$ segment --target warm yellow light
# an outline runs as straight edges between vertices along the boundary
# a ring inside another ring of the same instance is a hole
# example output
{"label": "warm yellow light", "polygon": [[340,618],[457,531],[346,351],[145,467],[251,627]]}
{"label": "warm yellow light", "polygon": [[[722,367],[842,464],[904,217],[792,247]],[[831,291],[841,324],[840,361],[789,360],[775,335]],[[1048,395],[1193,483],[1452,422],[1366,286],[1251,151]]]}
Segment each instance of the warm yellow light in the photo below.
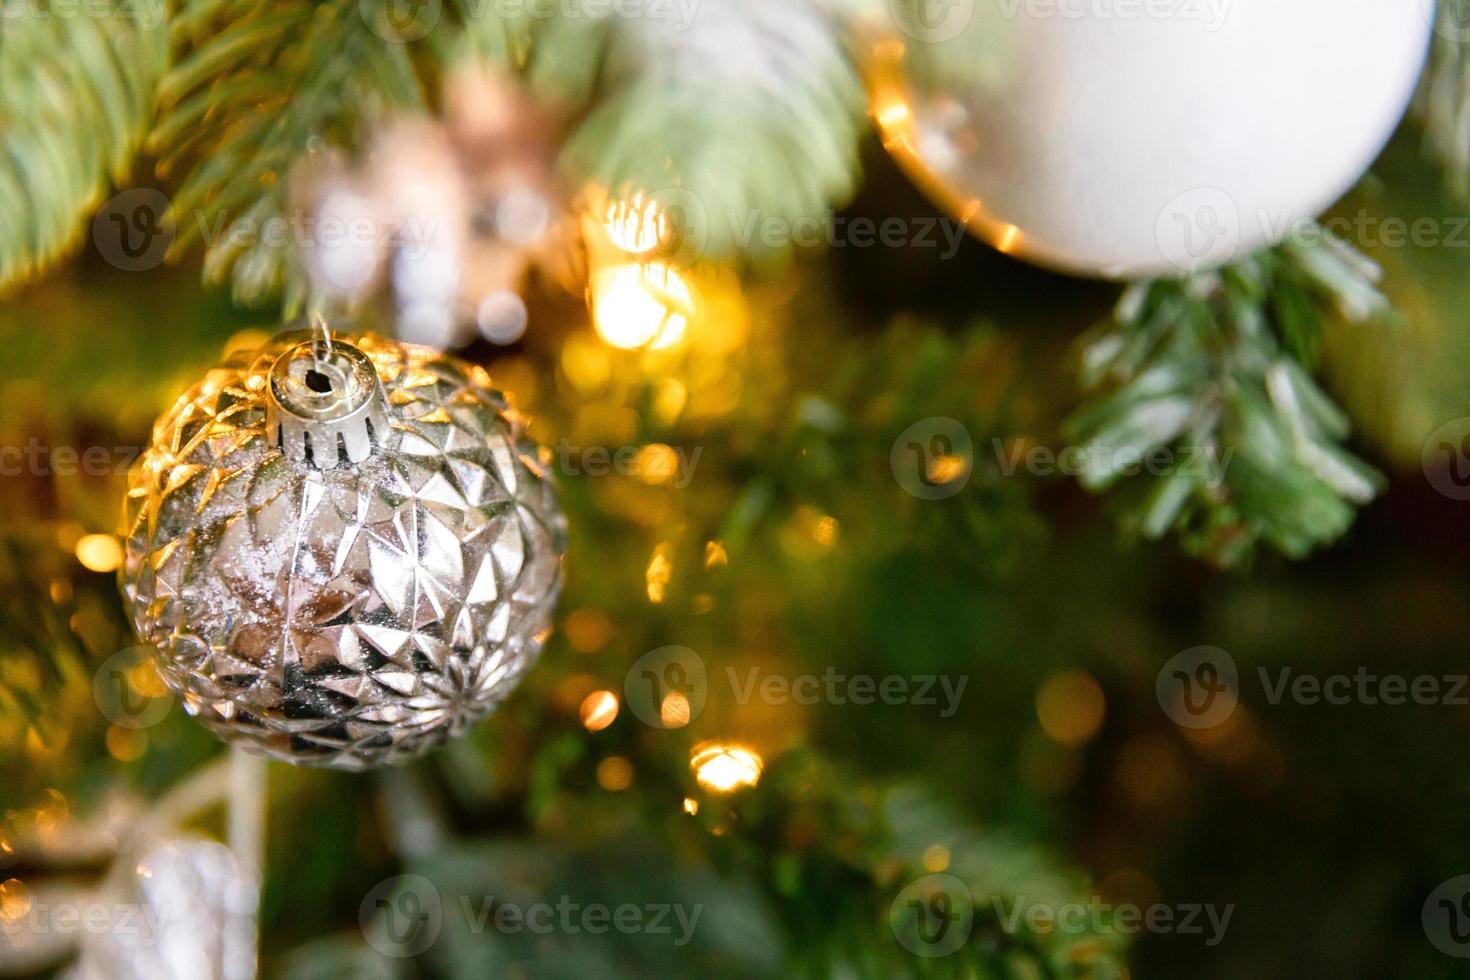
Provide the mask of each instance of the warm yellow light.
{"label": "warm yellow light", "polygon": [[31,903],[29,891],[21,880],[12,877],[0,884],[0,920],[7,922],[15,922],[21,919],[30,911]]}
{"label": "warm yellow light", "polygon": [[705,562],[706,569],[728,565],[728,554],[722,543],[717,540],[706,541]]}
{"label": "warm yellow light", "polygon": [[690,797],[686,797],[683,802],[683,809],[686,814],[693,815],[697,814],[699,809],[698,801]]}
{"label": "warm yellow light", "polygon": [[1105,713],[1105,699],[1099,684],[1084,671],[1070,671],[1052,675],[1042,686],[1036,698],[1036,710],[1042,730],[1057,743],[1070,747],[1076,747],[1090,740],[1100,729]]}
{"label": "warm yellow light", "polygon": [[619,756],[612,756],[603,760],[597,767],[597,779],[600,786],[604,789],[615,792],[627,789],[633,781],[633,766],[626,758]]}
{"label": "warm yellow light", "polygon": [[617,717],[619,710],[619,700],[616,694],[608,690],[599,690],[591,693],[582,701],[579,713],[582,724],[590,731],[596,732],[607,728]]}
{"label": "warm yellow light", "polygon": [[704,743],[695,747],[691,760],[691,766],[700,785],[707,790],[720,793],[729,793],[741,788],[755,786],[759,780],[763,766],[762,758],[750,748],[732,744]]}
{"label": "warm yellow light", "polygon": [[646,590],[649,601],[655,604],[663,603],[667,586],[672,577],[672,563],[669,556],[670,550],[666,543],[657,546],[646,569]]}
{"label": "warm yellow light", "polygon": [[967,475],[972,465],[968,455],[956,454],[948,455],[933,455],[926,464],[927,478],[931,485],[947,484],[959,481]]}
{"label": "warm yellow light", "polygon": [[1020,236],[1020,229],[1014,225],[1007,224],[1002,229],[996,244],[997,249],[1004,253],[1009,253],[1014,249]]}
{"label": "warm yellow light", "polygon": [[948,848],[936,843],[925,850],[921,858],[924,868],[931,873],[937,873],[945,871],[949,867],[951,854]]}
{"label": "warm yellow light", "polygon": [[817,519],[812,528],[813,539],[822,547],[829,548],[836,543],[839,535],[840,525],[836,518],[829,515],[823,515]]}
{"label": "warm yellow light", "polygon": [[684,694],[677,692],[669,692],[660,703],[660,721],[665,729],[674,729],[682,727],[688,724],[691,718],[691,707],[687,698]]}
{"label": "warm yellow light", "polygon": [[635,472],[639,480],[650,485],[669,483],[677,476],[679,467],[679,458],[674,449],[666,444],[654,443],[641,448],[635,460]]}
{"label": "warm yellow light", "polygon": [[83,566],[92,571],[105,573],[115,571],[123,562],[123,549],[115,536],[104,534],[89,534],[82,537],[77,543],[75,549],[76,557]]}
{"label": "warm yellow light", "polygon": [[109,754],[120,761],[129,762],[139,759],[146,751],[148,744],[147,731],[140,729],[129,729],[114,725],[109,727],[105,737],[105,743]]}
{"label": "warm yellow light", "polygon": [[670,235],[671,225],[667,215],[652,198],[638,191],[630,199],[608,203],[604,217],[604,226],[609,239],[616,248],[633,255],[642,255],[653,251],[666,241]]}
{"label": "warm yellow light", "polygon": [[652,348],[664,349],[680,343],[694,315],[696,303],[692,287],[681,273],[665,262],[614,266],[597,272],[592,278],[593,314],[597,333],[610,345],[624,349]]}
{"label": "warm yellow light", "polygon": [[907,124],[910,120],[912,114],[908,105],[901,101],[895,101],[879,109],[877,113],[877,119],[880,125],[886,128],[891,128]]}
{"label": "warm yellow light", "polygon": [[166,694],[167,688],[153,660],[149,659],[141,659],[126,671],[125,676],[129,687],[135,692],[147,698],[157,698]]}
{"label": "warm yellow light", "polygon": [[582,653],[593,653],[603,648],[611,639],[613,632],[613,624],[605,614],[595,609],[586,608],[572,611],[565,619],[563,631],[572,647]]}

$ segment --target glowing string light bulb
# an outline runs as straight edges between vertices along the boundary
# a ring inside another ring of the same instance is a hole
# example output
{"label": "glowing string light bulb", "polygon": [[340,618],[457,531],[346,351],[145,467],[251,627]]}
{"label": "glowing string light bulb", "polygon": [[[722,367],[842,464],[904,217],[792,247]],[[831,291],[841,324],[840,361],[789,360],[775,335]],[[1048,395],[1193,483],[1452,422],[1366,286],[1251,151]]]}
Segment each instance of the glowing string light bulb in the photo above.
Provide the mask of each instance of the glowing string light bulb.
{"label": "glowing string light bulb", "polygon": [[645,264],[625,264],[604,269],[593,275],[592,286],[594,323],[598,334],[610,345],[624,349],[666,349],[680,342],[695,314],[696,304],[693,288],[683,274],[666,263],[654,262]]}
{"label": "glowing string light bulb", "polygon": [[703,743],[695,747],[691,759],[691,767],[700,786],[711,792],[729,793],[738,789],[755,786],[759,780],[763,767],[763,761],[759,754],[748,748],[733,744]]}

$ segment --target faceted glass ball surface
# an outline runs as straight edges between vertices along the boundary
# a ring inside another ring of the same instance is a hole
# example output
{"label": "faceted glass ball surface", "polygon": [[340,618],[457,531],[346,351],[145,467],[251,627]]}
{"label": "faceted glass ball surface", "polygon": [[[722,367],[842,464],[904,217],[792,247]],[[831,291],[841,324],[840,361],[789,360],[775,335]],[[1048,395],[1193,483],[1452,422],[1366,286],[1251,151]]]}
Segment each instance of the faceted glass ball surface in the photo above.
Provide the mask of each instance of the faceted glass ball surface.
{"label": "faceted glass ball surface", "polygon": [[129,476],[123,589],[140,636],[161,651],[162,676],[188,709],[225,738],[285,761],[350,769],[404,761],[487,714],[507,695],[538,656],[558,595],[566,526],[541,457],[483,369],[427,349],[366,334],[336,338],[368,355],[387,399],[388,432],[375,434],[370,457],[326,470],[282,453],[265,423],[272,366],[305,337],[285,334],[258,351],[235,355],[187,391],[155,425],[152,444]]}

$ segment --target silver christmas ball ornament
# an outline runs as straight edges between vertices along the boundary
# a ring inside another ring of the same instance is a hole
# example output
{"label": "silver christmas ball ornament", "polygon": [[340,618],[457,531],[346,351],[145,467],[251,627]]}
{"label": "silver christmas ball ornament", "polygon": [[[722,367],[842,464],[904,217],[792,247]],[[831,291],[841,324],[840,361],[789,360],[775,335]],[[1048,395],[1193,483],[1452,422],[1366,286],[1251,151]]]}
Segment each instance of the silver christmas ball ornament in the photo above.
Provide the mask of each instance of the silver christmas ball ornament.
{"label": "silver christmas ball ornament", "polygon": [[365,334],[326,338],[285,333],[257,351],[237,353],[189,389],[155,425],[152,443],[129,476],[123,590],[139,635],[160,650],[162,675],[187,709],[226,739],[287,762],[355,769],[405,761],[484,716],[506,697],[539,654],[558,596],[566,528],[543,457],[483,369],[432,350]]}

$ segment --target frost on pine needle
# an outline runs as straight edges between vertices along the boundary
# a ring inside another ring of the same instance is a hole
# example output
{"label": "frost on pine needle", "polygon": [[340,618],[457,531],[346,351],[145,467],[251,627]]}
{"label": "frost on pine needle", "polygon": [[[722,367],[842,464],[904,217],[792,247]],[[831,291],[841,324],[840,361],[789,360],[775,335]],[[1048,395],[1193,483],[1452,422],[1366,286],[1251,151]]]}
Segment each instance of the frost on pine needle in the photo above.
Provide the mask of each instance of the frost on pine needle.
{"label": "frost on pine needle", "polygon": [[1371,501],[1382,488],[1382,476],[1342,446],[1349,433],[1347,419],[1309,374],[1325,323],[1331,318],[1358,321],[1357,329],[1373,329],[1369,321],[1387,312],[1388,303],[1376,288],[1377,266],[1325,234],[1311,244],[1293,242],[1222,269],[1185,278],[1137,283],[1127,288],[1111,319],[1095,328],[1081,349],[1082,381],[1090,396],[1064,427],[1067,437],[1082,449],[1082,485],[1096,492],[1117,488],[1125,506],[1124,525],[1151,539],[1175,531],[1189,551],[1225,567],[1246,560],[1260,543],[1295,558],[1335,540],[1349,528],[1356,507]]}

